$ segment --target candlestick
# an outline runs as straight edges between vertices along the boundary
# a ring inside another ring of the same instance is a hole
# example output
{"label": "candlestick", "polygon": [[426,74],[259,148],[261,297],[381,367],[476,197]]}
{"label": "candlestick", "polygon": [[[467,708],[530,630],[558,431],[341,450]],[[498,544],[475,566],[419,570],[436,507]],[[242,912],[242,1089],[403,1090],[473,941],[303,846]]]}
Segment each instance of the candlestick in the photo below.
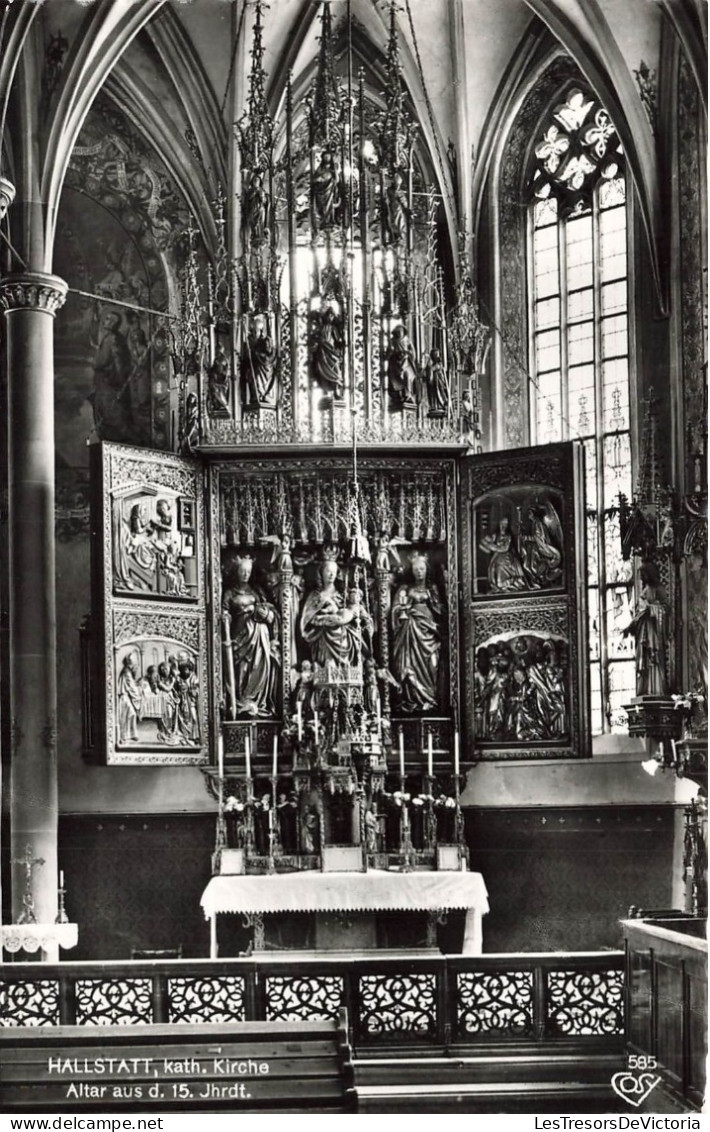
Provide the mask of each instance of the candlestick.
{"label": "candlestick", "polygon": [[218,775],[221,780],[224,776],[224,739],[222,734],[220,733],[218,737]]}
{"label": "candlestick", "polygon": [[460,762],[459,739],[459,734],[456,730],[454,740],[454,769],[455,777],[458,778],[460,771]]}
{"label": "candlestick", "polygon": [[273,740],[272,776],[276,779],[278,772],[278,739],[277,735],[274,735]]}
{"label": "candlestick", "polygon": [[433,740],[432,733],[430,730],[428,733],[428,774],[431,779],[433,776]]}
{"label": "candlestick", "polygon": [[319,740],[319,722],[317,713],[314,713],[314,733],[316,745]]}
{"label": "candlestick", "polygon": [[297,728],[298,742],[302,741],[302,706],[299,701],[296,706],[297,722]]}
{"label": "candlestick", "polygon": [[405,772],[404,737],[402,728],[399,729],[399,753],[400,775],[404,780]]}
{"label": "candlestick", "polygon": [[250,738],[248,734],[245,737],[245,761],[246,777],[251,778],[251,761]]}

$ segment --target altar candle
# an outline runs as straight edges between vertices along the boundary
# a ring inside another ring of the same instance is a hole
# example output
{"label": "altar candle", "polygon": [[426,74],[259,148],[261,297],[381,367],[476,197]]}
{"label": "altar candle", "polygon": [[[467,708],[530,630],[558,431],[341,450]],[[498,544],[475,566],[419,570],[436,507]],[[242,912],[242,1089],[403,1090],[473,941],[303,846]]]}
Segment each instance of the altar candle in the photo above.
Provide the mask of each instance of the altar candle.
{"label": "altar candle", "polygon": [[278,772],[278,736],[274,734],[273,741],[272,773],[275,780]]}
{"label": "altar candle", "polygon": [[403,731],[400,727],[399,736],[399,755],[400,775],[402,779],[404,779],[405,773],[404,738]]}
{"label": "altar candle", "polygon": [[459,740],[459,734],[456,730],[454,740],[454,772],[456,777],[458,778],[460,771],[460,763]]}
{"label": "altar candle", "polygon": [[224,739],[222,734],[220,733],[218,737],[218,775],[221,780],[224,776]]}
{"label": "altar candle", "polygon": [[433,738],[430,730],[428,733],[428,774],[431,779],[433,776]]}
{"label": "altar candle", "polygon": [[671,743],[673,758],[673,764],[676,765],[678,761],[677,758],[676,740],[671,738]]}
{"label": "altar candle", "polygon": [[245,761],[246,777],[251,778],[251,762],[250,739],[248,733],[245,737]]}
{"label": "altar candle", "polygon": [[60,889],[64,889],[64,874],[63,870],[60,870],[59,877],[59,885]]}
{"label": "altar candle", "polygon": [[302,707],[301,702],[298,702],[296,706],[297,720],[297,733],[299,743],[302,739]]}
{"label": "altar candle", "polygon": [[318,715],[314,712],[314,733],[316,745],[319,740],[319,724]]}

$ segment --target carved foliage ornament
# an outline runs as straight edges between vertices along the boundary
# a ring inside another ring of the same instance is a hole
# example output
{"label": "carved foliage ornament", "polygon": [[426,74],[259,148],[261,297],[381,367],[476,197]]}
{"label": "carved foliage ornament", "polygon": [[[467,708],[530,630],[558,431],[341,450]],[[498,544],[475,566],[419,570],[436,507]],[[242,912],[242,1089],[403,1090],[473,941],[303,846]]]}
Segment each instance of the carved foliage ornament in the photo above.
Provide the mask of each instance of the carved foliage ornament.
{"label": "carved foliage ornament", "polygon": [[6,314],[15,310],[34,309],[43,311],[53,316],[64,304],[68,289],[66,282],[57,276],[39,273],[11,275],[0,280],[0,305]]}

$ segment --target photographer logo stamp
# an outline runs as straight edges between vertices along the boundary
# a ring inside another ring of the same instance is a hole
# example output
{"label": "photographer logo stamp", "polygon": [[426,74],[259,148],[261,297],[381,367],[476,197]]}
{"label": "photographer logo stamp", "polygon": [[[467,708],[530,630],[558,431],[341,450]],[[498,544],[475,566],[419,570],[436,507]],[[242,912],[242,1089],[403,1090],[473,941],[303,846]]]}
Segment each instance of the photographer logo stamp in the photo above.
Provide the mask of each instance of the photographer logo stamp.
{"label": "photographer logo stamp", "polygon": [[628,1059],[628,1065],[626,1070],[614,1074],[611,1079],[611,1084],[616,1094],[629,1104],[638,1108],[642,1104],[661,1081],[661,1077],[653,1074],[652,1070],[656,1068],[656,1058],[652,1056],[636,1055],[630,1055]]}

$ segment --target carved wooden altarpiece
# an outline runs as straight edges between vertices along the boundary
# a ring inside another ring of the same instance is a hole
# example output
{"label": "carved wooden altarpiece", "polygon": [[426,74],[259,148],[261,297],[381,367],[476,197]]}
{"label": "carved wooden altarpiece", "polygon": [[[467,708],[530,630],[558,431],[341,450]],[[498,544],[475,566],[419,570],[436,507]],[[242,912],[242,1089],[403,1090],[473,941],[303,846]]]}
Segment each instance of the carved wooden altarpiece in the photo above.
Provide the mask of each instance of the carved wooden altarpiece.
{"label": "carved wooden altarpiece", "polygon": [[584,541],[582,446],[572,443],[509,451],[464,459],[462,468],[461,545],[465,655],[463,666],[466,733],[469,757],[487,759],[583,757],[589,753],[586,622],[586,564]]}

